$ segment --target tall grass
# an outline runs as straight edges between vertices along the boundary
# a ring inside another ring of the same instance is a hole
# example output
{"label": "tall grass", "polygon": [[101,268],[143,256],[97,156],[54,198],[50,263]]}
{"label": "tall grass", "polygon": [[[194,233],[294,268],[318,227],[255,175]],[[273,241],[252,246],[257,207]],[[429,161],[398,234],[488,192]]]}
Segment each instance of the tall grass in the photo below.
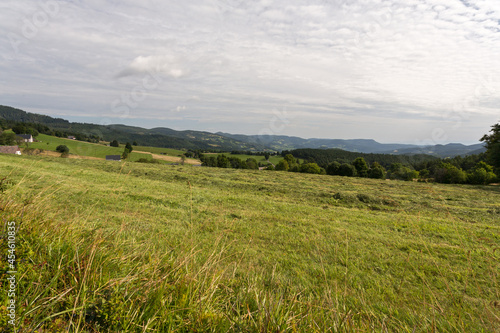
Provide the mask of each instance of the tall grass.
{"label": "tall grass", "polygon": [[[0,161],[1,174],[11,181],[0,195],[0,209],[4,221],[16,221],[19,226],[17,250],[18,262],[17,328],[21,332],[366,332],[374,331],[411,332],[494,332],[499,324],[499,255],[498,192],[477,188],[434,186],[333,178],[337,184],[322,184],[324,178],[311,175],[283,175],[236,170],[222,170],[97,162],[11,157]],[[13,331],[2,315],[1,324],[5,331]],[[4,236],[0,247],[3,255],[7,243]],[[6,272],[6,262],[2,256],[2,272]],[[477,202],[467,202],[482,195]],[[7,297],[2,293],[2,305]]]}

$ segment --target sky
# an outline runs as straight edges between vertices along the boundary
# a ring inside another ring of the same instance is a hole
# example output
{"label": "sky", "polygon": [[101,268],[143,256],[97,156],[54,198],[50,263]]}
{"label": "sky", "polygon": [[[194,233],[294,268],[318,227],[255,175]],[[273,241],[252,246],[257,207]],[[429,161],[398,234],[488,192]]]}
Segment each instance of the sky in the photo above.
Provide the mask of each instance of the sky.
{"label": "sky", "polygon": [[297,136],[305,138],[374,139],[383,143],[442,144],[455,142],[474,144],[500,119],[500,1],[484,0],[275,0],[195,0],[185,1],[153,0],[134,1],[130,0],[1,0],[0,9],[0,104],[74,121],[102,124],[118,123],[149,128],[162,127],[242,134],[268,134]]}

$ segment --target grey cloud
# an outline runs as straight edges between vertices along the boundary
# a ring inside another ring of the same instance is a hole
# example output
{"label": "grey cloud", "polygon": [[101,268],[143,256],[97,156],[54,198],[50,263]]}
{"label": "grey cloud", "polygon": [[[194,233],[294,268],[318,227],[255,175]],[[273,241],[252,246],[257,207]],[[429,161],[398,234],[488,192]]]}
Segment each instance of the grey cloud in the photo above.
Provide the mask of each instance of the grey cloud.
{"label": "grey cloud", "polygon": [[[349,119],[358,115],[360,123],[366,119],[373,125],[367,137],[377,138],[388,120],[406,126],[406,131],[395,132],[393,141],[397,141],[400,134],[403,142],[422,135],[409,125],[411,119],[422,124],[438,119],[472,97],[477,101],[467,112],[480,116],[481,122],[492,121],[492,102],[500,98],[500,90],[476,97],[475,92],[488,75],[493,75],[496,82],[500,80],[500,34],[499,29],[500,3],[493,1],[426,0],[354,1],[285,1],[197,0],[188,2],[149,0],[144,2],[99,0],[80,2],[58,1],[60,12],[39,28],[35,37],[29,39],[22,36],[23,19],[29,19],[41,7],[36,0],[21,1],[5,0],[0,5],[0,28],[23,39],[16,54],[7,36],[0,36],[0,98],[16,106],[28,109],[41,108],[67,114],[92,109],[87,114],[112,116],[110,104],[129,92],[153,71],[164,79],[157,88],[148,92],[137,108],[130,110],[130,117],[167,120],[175,116],[177,126],[185,128],[210,122],[242,131],[257,134],[266,121],[263,117],[278,108],[291,107],[301,121],[288,127],[304,137],[316,125],[314,132],[328,134],[330,121],[346,121],[346,127],[354,134],[361,128],[369,128],[368,123],[355,126]],[[462,134],[477,137],[464,127]],[[245,115],[245,125],[241,124],[241,114]],[[482,126],[470,124],[475,131]],[[73,112],[71,104],[79,106]],[[490,124],[484,123],[486,131]]]}

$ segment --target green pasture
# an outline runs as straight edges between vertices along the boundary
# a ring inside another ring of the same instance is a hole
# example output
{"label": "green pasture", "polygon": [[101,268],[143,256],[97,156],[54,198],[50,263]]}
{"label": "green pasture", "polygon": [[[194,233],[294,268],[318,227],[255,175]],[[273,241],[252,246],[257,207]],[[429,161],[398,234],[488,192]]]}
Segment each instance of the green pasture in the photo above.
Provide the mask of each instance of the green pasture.
{"label": "green pasture", "polygon": [[[121,155],[124,149],[124,145],[117,147],[112,147],[102,144],[98,144],[62,138],[41,134],[40,133],[37,137],[38,142],[29,143],[29,147],[32,148],[56,151],[56,147],[60,145],[66,145],[69,149],[71,154],[85,156],[95,157],[104,159],[106,155]],[[150,154],[137,153],[133,151],[129,156],[130,161],[135,161],[141,158],[151,159],[152,158]]]}
{"label": "green pasture", "polygon": [[[110,163],[106,161],[0,155],[0,206],[3,221],[14,221],[17,226],[17,329],[26,332],[496,332],[500,326],[500,191],[498,186],[447,185],[352,178],[282,172],[125,163]],[[7,293],[2,291],[0,298],[0,327],[7,331]],[[2,237],[0,243],[3,253],[7,252],[7,237]],[[9,265],[2,256],[3,282]]]}

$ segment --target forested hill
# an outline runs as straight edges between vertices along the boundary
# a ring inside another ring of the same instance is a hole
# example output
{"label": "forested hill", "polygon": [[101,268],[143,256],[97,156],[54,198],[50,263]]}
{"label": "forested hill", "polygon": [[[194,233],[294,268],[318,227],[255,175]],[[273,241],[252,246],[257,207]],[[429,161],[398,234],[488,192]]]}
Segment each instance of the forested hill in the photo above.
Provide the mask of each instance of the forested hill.
{"label": "forested hill", "polygon": [[43,124],[48,126],[50,125],[54,127],[67,129],[72,124],[68,121],[61,118],[54,118],[49,116],[32,113],[27,112],[13,107],[5,106],[0,105],[0,119],[7,121],[29,123],[34,123]]}
{"label": "forested hill", "polygon": [[400,163],[404,165],[415,166],[423,162],[439,160],[439,158],[428,155],[400,155],[378,154],[369,154],[345,151],[340,149],[299,149],[295,150],[282,152],[283,156],[287,154],[292,154],[294,157],[317,163],[321,167],[326,168],[331,163],[335,161],[341,163],[351,163],[355,158],[362,157],[369,164],[377,162],[386,168],[389,168],[391,164]]}
{"label": "forested hill", "polygon": [[[308,148],[321,149],[336,149],[350,152],[398,155],[418,155],[425,154],[443,158],[481,153],[485,150],[482,144],[467,146],[460,144],[437,145],[424,147],[415,145],[401,144],[383,144],[370,139],[355,139],[351,140],[333,139],[307,139],[290,136],[266,135],[246,135],[187,130],[179,131],[162,127],[150,129],[124,125],[101,125],[71,122],[67,120],[28,112],[8,106],[0,106],[0,122],[5,123],[1,126],[12,126],[17,122],[28,124],[37,124],[36,129],[41,133],[59,136],[74,135],[80,140],[95,140],[99,138],[105,141],[136,142],[141,145],[182,149],[201,150],[236,151],[277,151]],[[43,126],[51,130],[47,131]]]}
{"label": "forested hill", "polygon": [[47,134],[59,136],[70,135],[74,135],[85,140],[91,137],[98,137],[105,141],[109,141],[116,140],[123,143],[136,141],[139,145],[183,149],[219,150],[223,151],[242,150],[265,150],[264,146],[257,144],[246,143],[220,135],[207,132],[195,131],[177,131],[166,128],[147,129],[143,128],[123,125],[101,125],[85,123],[70,122],[64,119],[31,113],[18,109],[6,106],[0,106],[0,122],[5,126],[7,125],[12,126],[16,123],[21,122],[27,124],[33,124],[34,128]]}

